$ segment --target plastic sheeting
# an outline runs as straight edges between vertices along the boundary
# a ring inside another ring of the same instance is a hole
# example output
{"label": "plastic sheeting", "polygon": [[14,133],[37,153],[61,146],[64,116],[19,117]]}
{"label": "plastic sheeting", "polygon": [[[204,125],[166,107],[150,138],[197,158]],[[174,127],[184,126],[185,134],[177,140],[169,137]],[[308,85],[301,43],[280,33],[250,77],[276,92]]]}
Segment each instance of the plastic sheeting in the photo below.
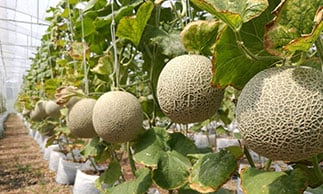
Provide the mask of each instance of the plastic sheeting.
{"label": "plastic sheeting", "polygon": [[30,57],[33,57],[37,47],[41,44],[41,37],[47,28],[48,24],[44,19],[49,15],[46,15],[46,10],[51,7],[54,7],[60,0],[48,0],[44,1],[40,0],[0,0],[0,92],[6,99],[5,104],[7,109],[11,112],[13,111],[13,106],[21,85],[23,76],[31,64]]}

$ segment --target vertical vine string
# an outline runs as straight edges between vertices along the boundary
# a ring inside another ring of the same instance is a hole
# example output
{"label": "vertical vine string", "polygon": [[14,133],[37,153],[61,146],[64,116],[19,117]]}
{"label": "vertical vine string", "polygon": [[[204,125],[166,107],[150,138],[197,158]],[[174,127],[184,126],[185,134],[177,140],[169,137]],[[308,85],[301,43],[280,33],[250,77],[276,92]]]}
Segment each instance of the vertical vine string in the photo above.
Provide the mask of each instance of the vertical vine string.
{"label": "vertical vine string", "polygon": [[115,79],[114,88],[115,86],[118,90],[119,88],[119,68],[117,48],[116,41],[116,23],[115,19],[114,4],[114,0],[111,0],[111,10],[112,20],[110,28],[111,32],[111,43],[113,48],[114,60],[113,66],[114,72],[113,70],[113,75],[115,75]]}
{"label": "vertical vine string", "polygon": [[84,73],[84,92],[87,97],[89,94],[89,88],[88,73],[86,57],[87,46],[86,44],[84,32],[84,24],[83,15],[83,11],[80,10],[81,29],[81,38],[83,51],[82,56],[82,65]]}

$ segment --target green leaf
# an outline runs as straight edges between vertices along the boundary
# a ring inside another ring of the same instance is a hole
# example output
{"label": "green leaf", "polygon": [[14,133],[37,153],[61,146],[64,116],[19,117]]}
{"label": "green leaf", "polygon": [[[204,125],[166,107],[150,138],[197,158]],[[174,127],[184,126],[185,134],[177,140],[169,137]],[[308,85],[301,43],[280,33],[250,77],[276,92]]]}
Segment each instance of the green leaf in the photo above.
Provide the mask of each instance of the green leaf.
{"label": "green leaf", "polygon": [[298,38],[293,40],[287,45],[283,47],[285,49],[291,52],[294,52],[298,50],[301,51],[308,51],[316,40],[320,37],[320,35],[323,30],[323,21],[322,23],[323,17],[323,7],[320,7],[318,11],[316,13],[314,20],[315,24],[311,33],[309,34],[302,34],[301,37]]}
{"label": "green leaf", "polygon": [[302,170],[296,169],[288,173],[286,172],[270,172],[257,169],[253,168],[245,168],[247,169],[242,169],[241,176],[242,187],[245,193],[260,194],[274,194],[281,193],[290,194],[303,193],[307,186],[307,179],[305,175]]}
{"label": "green leaf", "polygon": [[180,33],[178,31],[174,31],[172,32],[161,36],[156,36],[156,37],[151,39],[152,41],[153,42],[160,46],[164,55],[171,57],[173,57],[181,55],[185,53],[185,49],[181,41]]}
{"label": "green leaf", "polygon": [[241,147],[237,146],[231,146],[227,147],[224,149],[230,152],[234,155],[237,160],[241,158],[242,157],[244,153]]}
{"label": "green leaf", "polygon": [[147,1],[140,6],[137,13],[135,17],[125,17],[120,20],[118,25],[116,34],[119,38],[123,38],[131,41],[134,45],[138,46],[145,27],[151,15],[152,11],[154,7],[154,3],[150,1]]}
{"label": "green leaf", "polygon": [[266,27],[265,42],[265,46],[268,51],[269,52],[275,55],[282,56],[288,56],[292,55],[294,51],[298,50],[307,51],[311,47],[313,42],[318,38],[323,29],[322,18],[323,11],[322,13],[323,0],[313,0],[309,1],[297,0],[286,0],[276,9],[275,13],[276,17]]}
{"label": "green leaf", "polygon": [[122,175],[120,163],[116,161],[112,161],[111,163],[110,161],[108,168],[101,174],[97,180],[96,180],[98,185],[101,185],[101,183],[106,183],[104,184],[112,185],[118,181],[121,175]]}
{"label": "green leaf", "polygon": [[235,156],[230,152],[224,150],[220,150],[220,152],[206,154],[195,163],[193,167],[191,175],[189,180],[191,188],[200,192],[212,192],[216,191],[230,178],[233,173],[237,170],[238,166]]}
{"label": "green leaf", "polygon": [[163,154],[158,163],[158,167],[152,172],[153,176],[152,177],[155,183],[162,188],[169,190],[177,189],[187,183],[187,181],[189,174],[189,169],[191,166],[189,159],[179,153],[175,151],[170,151]]}
{"label": "green leaf", "polygon": [[89,17],[84,17],[79,20],[81,21],[79,21],[75,24],[77,33],[81,35],[82,33],[82,26],[83,24],[84,36],[85,37],[86,37],[96,32],[95,29],[95,27],[93,19]]}
{"label": "green leaf", "polygon": [[260,15],[268,6],[268,1],[266,0],[209,0],[191,0],[195,5],[201,9],[207,11],[220,19],[228,25],[234,30],[237,31],[241,28],[242,24],[247,22]]}
{"label": "green leaf", "polygon": [[103,30],[109,29],[112,22],[112,14],[113,14],[116,24],[118,24],[121,19],[123,17],[132,15],[133,11],[136,7],[142,3],[142,1],[138,0],[133,3],[129,5],[125,5],[123,6],[119,9],[114,11],[114,13],[110,13],[110,14],[106,16],[96,17],[95,22],[94,21],[96,28],[106,28]]}
{"label": "green leaf", "polygon": [[146,192],[152,184],[150,170],[147,168],[141,168],[136,171],[136,177],[138,177],[134,180],[125,182],[117,186],[110,188],[107,189],[108,193],[111,194],[142,194]]}
{"label": "green leaf", "polygon": [[100,139],[99,137],[95,137],[91,139],[84,147],[81,151],[81,154],[86,158],[96,156],[99,152],[97,148],[97,147],[100,143]]}
{"label": "green leaf", "polygon": [[[214,68],[215,70],[212,82],[213,85],[220,88],[224,88],[230,85],[238,89],[242,89],[245,84],[255,75],[259,72],[269,67],[278,60],[265,51],[263,43],[264,27],[266,23],[272,19],[271,10],[281,1],[277,0],[272,0],[269,8],[260,16],[246,23],[237,34],[231,29],[226,27],[219,35],[216,44],[215,54],[214,55],[215,59]],[[237,35],[241,37],[241,40],[237,40]],[[250,52],[254,55],[252,56],[247,52]],[[241,44],[237,45],[237,41]],[[243,48],[244,46],[247,50]]]}
{"label": "green leaf", "polygon": [[140,138],[138,138],[137,142],[134,146],[135,153],[134,154],[134,160],[138,163],[144,164],[144,165],[153,167],[157,167],[158,162],[162,154],[165,154],[166,151],[170,150],[170,148],[167,144],[167,140],[168,142],[170,138],[170,136],[165,129],[156,127],[152,129],[150,129],[143,134]]}
{"label": "green leaf", "polygon": [[218,33],[220,22],[218,21],[209,21],[197,20],[199,21],[194,21],[185,26],[183,30],[180,35],[181,35],[182,42],[186,50],[191,53],[209,55],[213,54],[210,52],[212,51],[215,44],[216,37]]}
{"label": "green leaf", "polygon": [[314,188],[307,188],[306,191],[311,193],[312,194],[322,194],[323,192],[323,183],[320,187]]}
{"label": "green leaf", "polygon": [[93,68],[92,69],[91,71],[98,74],[103,75],[109,75],[113,73],[113,57],[111,53],[112,52],[105,52],[103,56],[99,58],[97,65]]}
{"label": "green leaf", "polygon": [[[193,141],[181,133],[172,133],[170,134],[171,138],[170,141],[168,143],[172,150],[173,150],[185,156],[189,154],[195,154],[199,153],[198,149]],[[184,145],[186,146],[183,146]]]}
{"label": "green leaf", "polygon": [[314,169],[312,168],[310,168],[303,164],[295,164],[297,165],[293,166],[294,169],[298,169],[298,168],[302,170],[303,170],[304,174],[305,172],[308,179],[308,185],[311,187],[315,187],[319,186],[323,184],[323,180],[320,180],[320,177],[316,174]]}

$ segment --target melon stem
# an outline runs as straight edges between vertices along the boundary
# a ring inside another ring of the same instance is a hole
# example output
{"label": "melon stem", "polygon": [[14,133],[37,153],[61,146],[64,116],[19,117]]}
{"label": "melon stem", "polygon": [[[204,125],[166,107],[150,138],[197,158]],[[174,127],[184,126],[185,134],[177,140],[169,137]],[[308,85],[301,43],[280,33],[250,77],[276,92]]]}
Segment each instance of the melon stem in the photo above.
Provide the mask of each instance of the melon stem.
{"label": "melon stem", "polygon": [[321,169],[320,166],[318,158],[318,155],[317,155],[313,157],[313,167],[315,175],[318,177],[320,181],[323,181],[323,174]]}
{"label": "melon stem", "polygon": [[266,161],[264,169],[266,170],[264,171],[269,171],[272,163],[272,160],[270,159]]}
{"label": "melon stem", "polygon": [[136,173],[135,161],[134,163],[132,151],[131,149],[130,142],[127,142],[127,147],[128,157],[131,169],[133,175],[136,176],[135,171]]}
{"label": "melon stem", "polygon": [[256,168],[255,164],[252,158],[247,146],[245,144],[244,147],[244,153],[249,163],[252,168]]}
{"label": "melon stem", "polygon": [[317,51],[321,64],[321,69],[323,73],[323,46],[321,40],[321,38],[318,38],[315,42],[315,44]]}

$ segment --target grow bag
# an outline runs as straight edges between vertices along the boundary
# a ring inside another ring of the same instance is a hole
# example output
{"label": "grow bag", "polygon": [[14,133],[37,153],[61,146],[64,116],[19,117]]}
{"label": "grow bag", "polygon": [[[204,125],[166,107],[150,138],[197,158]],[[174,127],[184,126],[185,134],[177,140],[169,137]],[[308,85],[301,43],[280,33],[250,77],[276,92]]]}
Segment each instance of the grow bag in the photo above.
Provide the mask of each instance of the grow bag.
{"label": "grow bag", "polygon": [[57,144],[53,144],[55,145],[51,145],[45,148],[44,153],[44,160],[49,160],[50,158],[50,154],[52,150],[57,149],[55,150],[59,149],[59,145]]}
{"label": "grow bag", "polygon": [[58,167],[58,163],[60,158],[64,158],[66,157],[65,154],[57,150],[53,149],[54,150],[51,150],[49,158],[49,169],[52,171],[57,171]]}
{"label": "grow bag", "polygon": [[96,179],[100,176],[96,175],[90,175],[83,172],[82,171],[81,169],[77,169],[76,178],[75,176],[75,181],[73,189],[73,194],[82,194],[89,193],[94,194],[98,194],[101,192],[95,187],[95,183]]}
{"label": "grow bag", "polygon": [[56,182],[60,184],[68,184],[66,185],[74,184],[75,176],[76,178],[76,173],[78,168],[82,163],[73,162],[61,157],[59,160],[58,167],[56,174]]}

